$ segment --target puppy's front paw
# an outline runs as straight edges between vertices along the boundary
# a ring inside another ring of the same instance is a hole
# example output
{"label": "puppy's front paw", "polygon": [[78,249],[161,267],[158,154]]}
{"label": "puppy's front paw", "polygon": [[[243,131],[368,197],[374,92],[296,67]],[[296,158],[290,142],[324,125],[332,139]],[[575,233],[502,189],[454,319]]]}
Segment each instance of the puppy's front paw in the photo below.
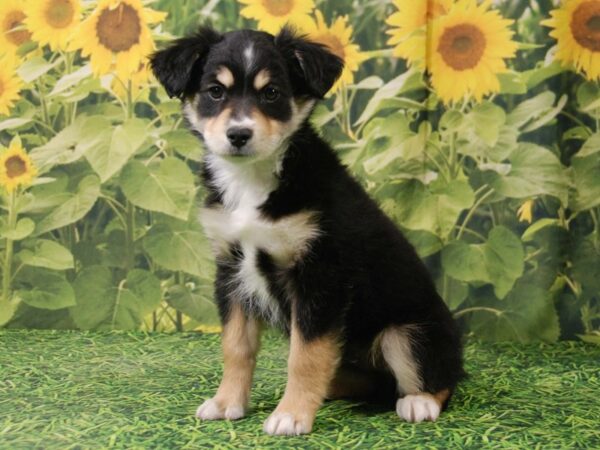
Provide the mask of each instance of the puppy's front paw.
{"label": "puppy's front paw", "polygon": [[270,435],[298,435],[310,433],[312,429],[313,422],[310,418],[293,414],[288,412],[273,412],[264,423],[263,430]]}
{"label": "puppy's front paw", "polygon": [[419,394],[415,395],[407,395],[397,401],[396,410],[399,417],[409,422],[435,421],[438,417],[441,409],[439,404],[432,396],[425,394]]}
{"label": "puppy's front paw", "polygon": [[244,407],[241,405],[225,405],[216,398],[212,398],[207,400],[201,405],[198,408],[196,412],[196,417],[202,420],[216,420],[221,419],[234,420],[242,418],[245,414]]}

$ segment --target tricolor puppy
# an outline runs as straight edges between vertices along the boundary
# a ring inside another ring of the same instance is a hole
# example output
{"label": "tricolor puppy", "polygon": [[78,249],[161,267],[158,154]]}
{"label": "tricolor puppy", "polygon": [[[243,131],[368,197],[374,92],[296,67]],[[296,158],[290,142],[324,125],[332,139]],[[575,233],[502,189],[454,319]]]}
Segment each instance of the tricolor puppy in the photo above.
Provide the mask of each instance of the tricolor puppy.
{"label": "tricolor puppy", "polygon": [[200,218],[214,245],[217,263],[216,297],[223,324],[224,375],[215,396],[201,404],[196,415],[203,420],[242,418],[247,411],[262,322],[282,328],[290,337],[287,388],[278,406],[263,425],[268,434],[293,435],[311,432],[317,411],[325,398],[386,396],[396,403],[397,414],[409,423],[437,419],[463,375],[460,337],[450,313],[435,288],[427,270],[403,235],[350,175],[330,147],[308,122],[315,103],[327,93],[343,70],[342,61],[324,47],[298,36],[286,27],[277,36],[249,30],[221,33],[203,27],[196,35],[178,40],[152,57],[152,69],[169,94],[180,98],[190,128],[206,146],[203,175],[208,197]]}

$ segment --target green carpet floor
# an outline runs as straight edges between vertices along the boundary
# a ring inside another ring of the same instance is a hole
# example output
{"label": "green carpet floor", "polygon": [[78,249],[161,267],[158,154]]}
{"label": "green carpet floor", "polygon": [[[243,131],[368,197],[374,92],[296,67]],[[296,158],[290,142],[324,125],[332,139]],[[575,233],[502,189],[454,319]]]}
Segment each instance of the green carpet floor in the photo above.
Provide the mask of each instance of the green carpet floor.
{"label": "green carpet floor", "polygon": [[527,449],[600,448],[600,347],[576,343],[531,346],[471,343],[466,348],[466,365],[471,377],[462,384],[450,408],[436,423],[408,424],[400,421],[394,412],[343,401],[327,402],[318,414],[313,433],[302,437],[270,437],[261,432],[262,422],[275,406],[284,389],[286,352],[284,341],[276,336],[266,336],[259,361],[249,417],[235,422],[199,422],[194,417],[195,408],[217,388],[221,370],[219,341],[216,335],[185,334],[169,335],[134,333],[93,333],[26,331],[0,331],[0,449],[47,449],[152,448],[156,449],[205,448],[339,448],[343,449],[426,448],[498,448]]}

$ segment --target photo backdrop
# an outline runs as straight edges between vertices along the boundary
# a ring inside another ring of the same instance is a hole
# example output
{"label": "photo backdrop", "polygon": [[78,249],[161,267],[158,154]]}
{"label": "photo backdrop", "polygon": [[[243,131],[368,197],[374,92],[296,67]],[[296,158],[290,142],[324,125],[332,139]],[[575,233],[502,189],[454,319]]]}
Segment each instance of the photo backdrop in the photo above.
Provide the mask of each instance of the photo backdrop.
{"label": "photo backdrop", "polygon": [[213,261],[195,216],[203,194],[198,175],[202,146],[183,126],[178,101],[169,99],[147,70],[147,55],[170,40],[209,22],[220,31],[249,27],[275,33],[287,21],[343,58],[346,64],[342,77],[316,111],[312,121],[334,145],[343,161],[411,240],[434,274],[440,292],[466,332],[481,339],[522,341],[576,339],[600,342],[600,0],[394,0],[390,1],[308,0],[25,0],[1,0],[0,9],[0,179],[2,206],[0,221],[2,289],[0,300],[0,326],[44,328],[178,330],[218,330],[218,320],[212,300]]}

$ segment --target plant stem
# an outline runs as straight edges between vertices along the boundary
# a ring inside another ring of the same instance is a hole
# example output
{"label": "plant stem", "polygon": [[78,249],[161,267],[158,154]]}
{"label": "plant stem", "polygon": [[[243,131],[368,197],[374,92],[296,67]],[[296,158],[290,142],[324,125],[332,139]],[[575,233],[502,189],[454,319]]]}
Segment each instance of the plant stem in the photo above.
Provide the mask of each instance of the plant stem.
{"label": "plant stem", "polygon": [[[10,289],[11,285],[13,246],[13,240],[6,237],[5,263],[4,261],[3,271],[2,298],[3,307],[9,303],[11,291]],[[16,205],[16,197],[15,190],[9,194],[8,215],[8,230],[15,230],[17,220]]]}
{"label": "plant stem", "polygon": [[490,190],[479,198],[472,207],[465,218],[462,225],[459,230],[456,240],[460,240],[462,236],[465,231],[468,224],[478,207],[488,198],[494,193],[494,189],[490,189]]}
{"label": "plant stem", "polygon": [[129,272],[129,270],[133,269],[135,261],[135,250],[134,246],[135,242],[135,208],[131,202],[127,200],[126,213],[126,226],[125,230],[126,236],[126,268]]}

